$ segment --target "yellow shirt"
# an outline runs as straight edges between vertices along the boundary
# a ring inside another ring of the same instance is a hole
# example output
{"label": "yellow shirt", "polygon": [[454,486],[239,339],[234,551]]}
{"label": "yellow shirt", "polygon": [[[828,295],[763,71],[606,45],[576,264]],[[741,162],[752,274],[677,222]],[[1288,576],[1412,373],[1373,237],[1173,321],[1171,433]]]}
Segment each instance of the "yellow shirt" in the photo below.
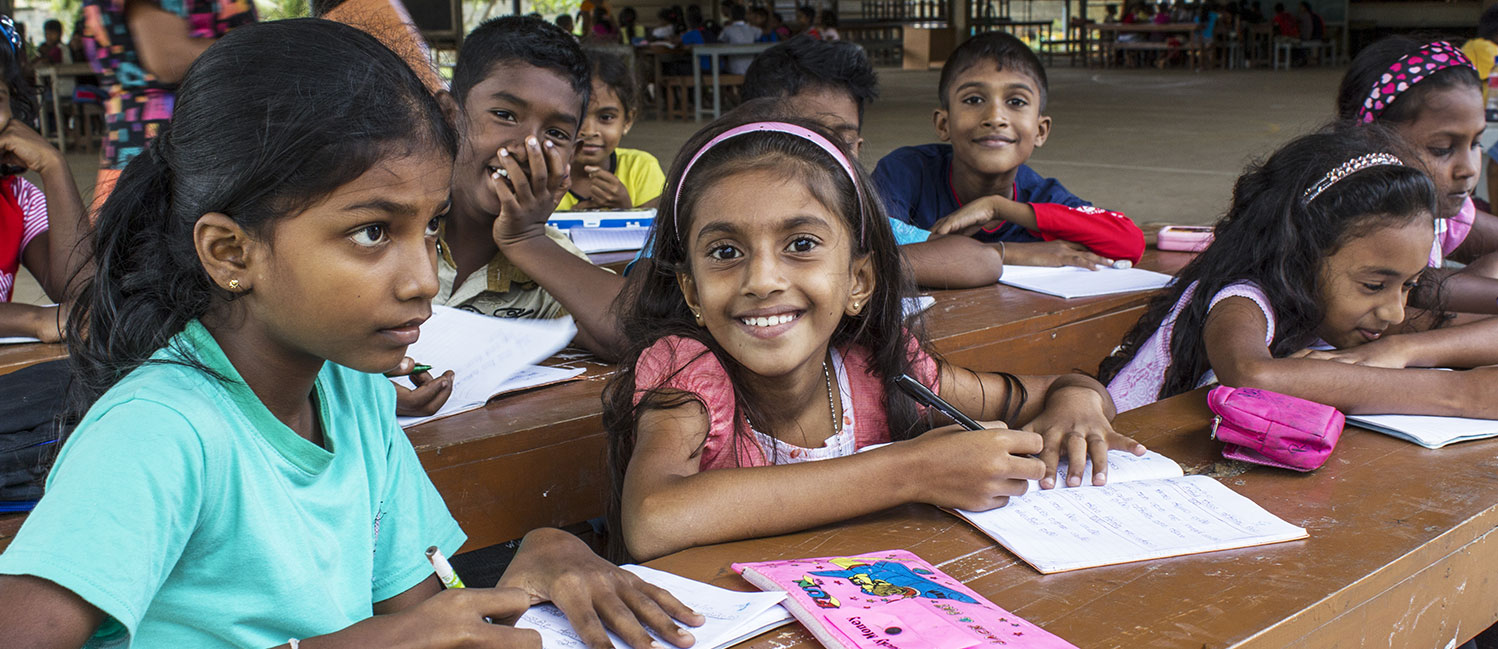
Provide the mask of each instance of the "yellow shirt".
{"label": "yellow shirt", "polygon": [[1494,67],[1495,59],[1498,55],[1498,44],[1486,39],[1476,38],[1467,41],[1462,47],[1462,52],[1473,62],[1482,83],[1482,89],[1485,105],[1487,100],[1488,84],[1488,78]]}
{"label": "yellow shirt", "polygon": [[[613,155],[616,161],[614,172],[629,193],[633,206],[639,206],[661,196],[666,180],[665,175],[656,157],[646,151],[624,148],[615,148]],[[569,191],[559,204],[557,211],[569,211],[579,202],[578,197]]]}

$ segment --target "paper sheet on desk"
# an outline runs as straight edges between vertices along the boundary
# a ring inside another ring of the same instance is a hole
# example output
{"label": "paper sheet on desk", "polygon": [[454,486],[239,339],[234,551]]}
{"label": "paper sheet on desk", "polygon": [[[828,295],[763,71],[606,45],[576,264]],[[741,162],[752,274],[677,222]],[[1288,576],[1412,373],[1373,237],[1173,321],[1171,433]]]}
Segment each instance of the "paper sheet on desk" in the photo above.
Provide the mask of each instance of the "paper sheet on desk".
{"label": "paper sheet on desk", "polygon": [[35,343],[41,342],[39,338],[22,336],[16,336],[12,337],[0,337],[0,345],[12,344]]}
{"label": "paper sheet on desk", "polygon": [[1137,268],[1088,270],[1076,267],[1048,267],[1005,265],[999,281],[1003,284],[1068,299],[1164,288],[1174,279],[1169,275]]}
{"label": "paper sheet on desk", "polygon": [[[778,604],[785,598],[785,593],[742,592],[732,591],[639,565],[624,565],[623,569],[630,571],[645,581],[668,591],[682,602],[705,617],[707,622],[699,627],[686,627],[697,639],[692,649],[715,649],[728,646],[791,621],[791,615]],[[543,649],[587,649],[561,611],[551,604],[531,607],[516,623],[514,627],[535,629],[542,635]],[[630,649],[626,643],[611,632],[610,637],[617,649]],[[662,640],[660,644],[664,647],[674,646]]]}
{"label": "paper sheet on desk", "polygon": [[1431,449],[1441,448],[1450,444],[1498,436],[1498,420],[1491,420],[1455,417],[1406,415],[1346,415],[1347,422],[1424,446]]}
{"label": "paper sheet on desk", "polygon": [[902,303],[902,316],[907,319],[915,315],[923,312],[934,304],[936,300],[935,296],[924,295],[903,298]]}
{"label": "paper sheet on desk", "polygon": [[[557,380],[556,368],[536,368],[535,364],[565,347],[577,332],[571,317],[548,320],[494,318],[454,308],[434,305],[432,316],[422,327],[420,339],[408,348],[407,354],[418,363],[432,366],[431,374],[435,377],[450,369],[455,375],[452,395],[435,416],[423,418],[401,418],[401,426],[407,426],[481,406],[495,395],[505,390],[513,379],[524,372],[532,373],[531,386]],[[407,388],[414,387],[406,376],[393,379]],[[574,376],[583,370],[559,370],[572,371]],[[536,382],[537,377],[547,378]]]}

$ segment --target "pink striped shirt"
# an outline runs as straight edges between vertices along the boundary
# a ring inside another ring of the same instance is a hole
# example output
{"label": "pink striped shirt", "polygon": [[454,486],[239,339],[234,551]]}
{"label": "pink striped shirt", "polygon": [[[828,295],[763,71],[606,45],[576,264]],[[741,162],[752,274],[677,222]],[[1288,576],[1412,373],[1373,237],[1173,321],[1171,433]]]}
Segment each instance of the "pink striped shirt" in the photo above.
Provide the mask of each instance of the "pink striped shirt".
{"label": "pink striped shirt", "polygon": [[[42,191],[19,175],[14,175],[0,181],[10,183],[10,189],[15,196],[23,214],[22,228],[20,232],[0,232],[0,236],[9,237],[19,237],[20,243],[18,249],[23,254],[28,244],[49,227],[45,194]],[[0,302],[10,302],[15,280],[15,275],[0,268]]]}

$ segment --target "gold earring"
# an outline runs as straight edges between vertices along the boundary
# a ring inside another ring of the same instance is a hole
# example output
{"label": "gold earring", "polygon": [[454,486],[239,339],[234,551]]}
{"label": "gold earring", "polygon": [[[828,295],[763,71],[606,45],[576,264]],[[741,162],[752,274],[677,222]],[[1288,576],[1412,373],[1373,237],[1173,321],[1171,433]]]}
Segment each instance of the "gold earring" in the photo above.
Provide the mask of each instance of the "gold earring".
{"label": "gold earring", "polygon": [[702,326],[704,322],[703,318],[700,312],[694,309],[693,308],[692,312],[697,325]]}
{"label": "gold earring", "polygon": [[231,279],[228,283],[229,290],[237,292],[237,291],[241,290],[241,282],[237,279]]}
{"label": "gold earring", "polygon": [[857,301],[853,302],[852,307],[855,313],[857,313],[860,309],[861,303]]}

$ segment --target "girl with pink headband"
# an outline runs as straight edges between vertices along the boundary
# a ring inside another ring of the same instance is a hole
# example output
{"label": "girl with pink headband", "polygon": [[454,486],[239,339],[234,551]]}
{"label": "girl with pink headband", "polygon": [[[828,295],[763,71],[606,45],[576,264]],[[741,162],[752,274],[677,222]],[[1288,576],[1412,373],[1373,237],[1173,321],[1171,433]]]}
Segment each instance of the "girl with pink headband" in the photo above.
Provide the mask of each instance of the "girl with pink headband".
{"label": "girl with pink headband", "polygon": [[[1498,314],[1498,253],[1498,218],[1475,208],[1472,196],[1480,176],[1482,156],[1478,140],[1486,126],[1481,82],[1472,64],[1457,46],[1445,41],[1427,42],[1397,35],[1377,42],[1358,53],[1342,81],[1337,100],[1339,118],[1359,124],[1377,123],[1390,127],[1410,146],[1420,166],[1430,175],[1437,188],[1436,240],[1430,254],[1429,265],[1439,269],[1448,258],[1468,265],[1462,271],[1432,270],[1430,288],[1441,283],[1445,306],[1455,311]],[[1411,299],[1415,306],[1435,306],[1435,290],[1422,290]]]}
{"label": "girl with pink headband", "polygon": [[[653,251],[655,265],[623,300],[623,328],[635,346],[606,390],[604,422],[610,438],[610,465],[617,490],[611,513],[616,555],[642,560],[697,545],[789,532],[914,501],[985,511],[1024,491],[1029,478],[1055,487],[1055,467],[1064,454],[1072,468],[1062,480],[1074,486],[1105,481],[1105,473],[1084,477],[1088,459],[1101,468],[1109,446],[1143,453],[1143,446],[1111,429],[1112,403],[1100,384],[1084,375],[1036,376],[975,372],[943,363],[922,346],[918,321],[905,318],[902,300],[914,292],[881,203],[871,192],[867,176],[833,135],[811,122],[755,121],[740,110],[711,125],[688,142],[675,162],[662,201]],[[948,425],[891,384],[901,375],[912,377],[986,427],[975,432]],[[863,454],[857,451],[892,441],[898,442]]]}

